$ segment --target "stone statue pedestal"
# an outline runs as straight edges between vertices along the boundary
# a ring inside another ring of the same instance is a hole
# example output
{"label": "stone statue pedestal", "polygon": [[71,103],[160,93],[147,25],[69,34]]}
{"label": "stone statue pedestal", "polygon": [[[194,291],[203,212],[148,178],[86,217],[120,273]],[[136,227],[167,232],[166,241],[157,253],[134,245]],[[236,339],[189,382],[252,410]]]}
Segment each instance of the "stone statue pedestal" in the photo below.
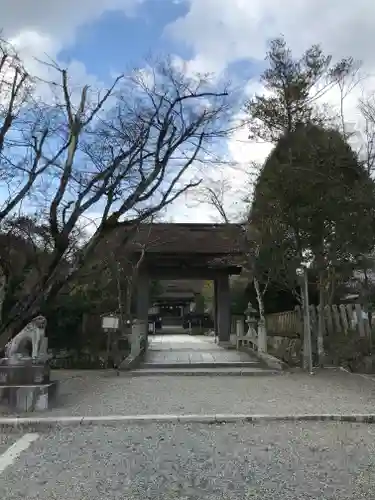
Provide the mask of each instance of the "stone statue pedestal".
{"label": "stone statue pedestal", "polygon": [[44,335],[45,319],[39,316],[32,322],[9,343],[6,351],[8,357],[0,359],[0,402],[6,405],[14,411],[20,412],[39,411],[49,409],[54,402],[57,395],[58,381],[50,381],[50,367],[48,361],[47,349],[48,345],[47,339]]}
{"label": "stone statue pedestal", "polygon": [[0,402],[4,404],[13,411],[22,412],[41,411],[49,409],[53,404],[57,395],[58,381],[50,381],[50,368],[47,363],[41,364],[34,364],[31,359],[20,359],[14,360],[6,358],[0,366]]}
{"label": "stone statue pedestal", "polygon": [[33,364],[31,359],[12,364],[0,364],[0,402],[4,404],[14,411],[21,412],[41,411],[49,409],[53,404],[56,398],[58,383],[50,380],[50,368],[48,364]]}
{"label": "stone statue pedestal", "polygon": [[0,365],[0,385],[26,385],[45,384],[50,382],[50,368],[48,364],[33,364],[31,359],[29,360],[22,360],[22,362],[12,363],[13,360],[7,359],[8,362]]}

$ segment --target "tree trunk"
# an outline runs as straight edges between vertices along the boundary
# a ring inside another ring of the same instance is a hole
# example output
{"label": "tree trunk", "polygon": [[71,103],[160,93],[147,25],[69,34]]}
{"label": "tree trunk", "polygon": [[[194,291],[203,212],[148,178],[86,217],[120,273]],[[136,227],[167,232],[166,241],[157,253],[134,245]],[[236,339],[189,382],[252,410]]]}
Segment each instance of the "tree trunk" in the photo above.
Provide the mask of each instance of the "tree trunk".
{"label": "tree trunk", "polygon": [[11,320],[7,322],[0,326],[0,347],[1,349],[16,335],[29,323],[37,316],[41,313],[39,309],[34,312],[28,311],[18,317]]}
{"label": "tree trunk", "polygon": [[254,280],[254,286],[256,291],[260,317],[258,324],[258,351],[260,352],[267,353],[267,333],[265,316],[264,305],[264,298],[265,288],[262,294],[259,282],[256,277]]}
{"label": "tree trunk", "polygon": [[323,367],[324,363],[324,358],[325,354],[324,349],[324,316],[323,318],[325,304],[324,301],[325,292],[324,294],[324,271],[320,271],[319,276],[319,306],[318,323],[317,344],[318,358],[318,362],[319,366]]}
{"label": "tree trunk", "polygon": [[121,284],[121,270],[119,265],[116,265],[116,270],[117,298],[119,315],[119,327],[120,335],[118,334],[112,338],[111,348],[114,364],[116,368],[119,366],[122,360],[121,359],[119,348],[119,338],[124,334],[126,327],[126,321],[124,317],[123,308],[123,296]]}
{"label": "tree trunk", "polygon": [[253,280],[254,286],[256,293],[259,311],[260,317],[260,319],[264,321],[265,323],[265,317],[264,302],[264,298],[260,288],[260,284],[258,280],[254,276]]}
{"label": "tree trunk", "polygon": [[322,287],[325,292],[322,299],[322,303],[325,305],[333,305],[335,297],[336,289],[336,283],[337,279],[336,275],[336,271],[334,267],[328,267],[327,271],[328,275],[326,284],[324,278],[324,271],[325,267],[324,260],[320,267],[321,270],[319,274],[319,287]]}
{"label": "tree trunk", "polygon": [[7,342],[21,331],[32,319],[41,314],[42,308],[45,305],[52,302],[66,283],[60,280],[56,280],[48,285],[44,284],[42,287],[35,291],[31,291],[30,296],[24,297],[15,304],[7,315],[0,324],[0,348],[4,347]]}
{"label": "tree trunk", "polygon": [[5,296],[5,289],[6,283],[5,274],[4,276],[0,267],[0,326],[2,322],[2,312],[3,304]]}

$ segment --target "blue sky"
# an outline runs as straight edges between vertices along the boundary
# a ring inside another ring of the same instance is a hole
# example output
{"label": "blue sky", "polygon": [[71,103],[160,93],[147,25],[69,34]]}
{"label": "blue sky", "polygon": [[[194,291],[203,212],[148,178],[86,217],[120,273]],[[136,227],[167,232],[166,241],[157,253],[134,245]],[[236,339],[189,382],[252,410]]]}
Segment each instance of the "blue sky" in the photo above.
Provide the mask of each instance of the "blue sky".
{"label": "blue sky", "polygon": [[96,75],[102,80],[106,80],[113,72],[118,73],[134,66],[142,65],[143,61],[150,55],[167,54],[177,54],[184,59],[190,59],[194,53],[185,44],[175,41],[164,32],[166,26],[185,15],[188,9],[187,4],[183,2],[175,3],[170,0],[159,0],[159,2],[148,0],[140,5],[134,14],[129,17],[125,12],[117,11],[104,12],[97,20],[92,23],[84,25],[77,31],[75,42],[61,51],[59,57],[68,62],[73,59],[83,61],[88,72]]}
{"label": "blue sky", "polygon": [[[62,64],[72,63],[78,79],[82,84],[95,80],[107,84],[115,74],[144,66],[146,57],[161,54],[169,54],[182,60],[189,71],[224,73],[247,97],[264,90],[259,84],[259,75],[264,66],[264,58],[268,40],[283,33],[296,56],[314,43],[321,43],[325,52],[336,58],[351,56],[364,61],[366,70],[375,75],[375,54],[370,43],[375,29],[375,5],[373,0],[302,0],[208,0],[91,0],[84,2],[69,0],[62,2],[47,0],[0,0],[2,35],[12,41],[27,56],[31,67],[34,56],[42,60],[47,54]],[[247,130],[242,130],[228,140],[224,147],[229,153],[233,162],[246,169],[250,161],[262,161],[269,151],[269,145],[249,144]],[[178,220],[204,221],[213,219],[210,210],[204,211],[202,205],[192,209],[187,207],[186,199],[182,199],[175,205],[173,217]],[[244,176],[238,171],[221,171],[223,176],[230,179],[236,192],[244,182]],[[357,95],[349,107],[348,118],[355,120]],[[371,81],[368,87],[372,92],[375,88],[375,82]],[[334,103],[338,96],[328,96]]]}
{"label": "blue sky", "polygon": [[[130,16],[121,11],[106,11],[95,21],[81,26],[77,31],[74,42],[70,44],[59,52],[58,57],[67,62],[76,60],[84,62],[87,71],[105,81],[113,74],[135,66],[142,65],[145,59],[150,56],[167,55],[176,55],[187,61],[193,59],[195,55],[194,48],[188,43],[172,36],[168,29],[177,21],[183,19],[189,12],[189,1],[157,0],[147,0],[142,2]],[[259,74],[263,66],[263,61],[253,61],[250,50],[248,57],[240,57],[227,62],[226,69],[231,78],[239,78],[243,83]]]}
{"label": "blue sky", "polygon": [[312,44],[321,43],[326,51],[335,57],[350,56],[364,60],[368,67],[375,67],[375,55],[368,40],[372,38],[375,26],[375,5],[373,0],[312,0],[283,0],[169,0],[102,0],[53,2],[49,0],[0,0],[1,15],[0,26],[3,36],[19,43],[38,56],[46,53],[62,61],[76,60],[84,65],[86,72],[105,80],[110,74],[142,63],[149,54],[168,53],[176,55],[189,62],[194,70],[221,72],[226,70],[232,78],[242,78],[244,82],[252,76],[256,77],[262,68],[268,39],[284,33],[290,47],[297,55]]}

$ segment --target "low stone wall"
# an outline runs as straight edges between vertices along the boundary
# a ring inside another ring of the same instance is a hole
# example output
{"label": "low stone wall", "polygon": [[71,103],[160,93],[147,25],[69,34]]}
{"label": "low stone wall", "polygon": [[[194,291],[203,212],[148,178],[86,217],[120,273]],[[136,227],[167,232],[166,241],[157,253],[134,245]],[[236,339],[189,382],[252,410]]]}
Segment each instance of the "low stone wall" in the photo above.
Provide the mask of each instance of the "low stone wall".
{"label": "low stone wall", "polygon": [[[336,338],[332,335],[329,341],[325,339],[325,354],[324,366],[341,366],[346,368],[353,372],[362,373],[375,373],[375,354],[371,354],[371,350],[369,346],[369,340],[366,338],[358,339],[356,335],[350,335],[350,331],[346,336],[340,335]],[[290,366],[301,366],[302,352],[303,347],[302,341],[299,337],[291,336],[286,336],[268,335],[268,352],[272,355],[288,364]],[[313,361],[315,364],[315,358],[313,353]]]}
{"label": "low stone wall", "polygon": [[301,362],[301,351],[302,343],[300,338],[295,336],[282,336],[272,335],[267,338],[268,349],[268,353],[286,363],[290,366],[300,366]]}
{"label": "low stone wall", "polygon": [[375,373],[375,358],[373,354],[372,341],[371,337],[367,336],[359,338],[357,332],[350,329],[346,334],[332,334],[327,338],[326,336],[324,344],[326,353],[325,360],[326,364],[330,364],[336,366],[342,366],[354,372],[365,373]]}

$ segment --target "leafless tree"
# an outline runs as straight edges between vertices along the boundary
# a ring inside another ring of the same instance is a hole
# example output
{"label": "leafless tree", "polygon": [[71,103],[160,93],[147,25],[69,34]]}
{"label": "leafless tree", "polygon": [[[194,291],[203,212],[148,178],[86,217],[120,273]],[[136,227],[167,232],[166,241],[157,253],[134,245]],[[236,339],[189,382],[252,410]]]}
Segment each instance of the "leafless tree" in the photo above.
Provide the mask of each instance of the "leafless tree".
{"label": "leafless tree", "polygon": [[[237,212],[237,219],[243,222],[244,234],[246,250],[243,256],[243,273],[254,286],[260,316],[264,321],[265,315],[264,299],[271,283],[274,287],[292,292],[297,301],[301,303],[300,291],[297,285],[294,258],[290,254],[287,240],[276,221],[272,226],[262,227],[262,220],[252,220],[248,202],[246,206],[244,215]],[[201,187],[198,196],[199,203],[205,203],[215,209],[219,215],[222,223],[231,223],[235,219],[227,212],[228,197],[232,195],[230,180],[223,180],[219,183],[212,182],[206,187]]]}
{"label": "leafless tree", "polygon": [[361,61],[356,61],[352,58],[348,58],[342,60],[334,66],[330,72],[330,76],[333,84],[338,88],[339,94],[339,129],[340,131],[346,139],[350,138],[351,133],[348,129],[348,125],[346,121],[345,110],[345,101],[347,98],[360,83],[364,78],[360,71],[361,67]]}
{"label": "leafless tree", "polygon": [[[223,178],[219,181],[212,181],[203,186],[199,189],[196,197],[198,202],[205,204],[215,209],[222,223],[228,224],[232,222],[232,218],[228,213],[226,206],[228,205],[228,199],[232,194],[232,187],[229,179]],[[264,296],[268,287],[270,278],[268,277],[265,285],[261,284],[256,273],[254,273],[254,260],[259,259],[259,245],[254,240],[254,234],[244,221],[244,233],[249,251],[244,253],[243,266],[245,273],[249,277],[249,281],[253,281],[258,303],[260,315],[264,319]],[[240,217],[238,213],[236,217]]]}
{"label": "leafless tree", "polygon": [[[121,336],[129,334],[129,327],[132,323],[132,302],[134,291],[137,281],[139,270],[145,258],[147,245],[146,243],[136,245],[136,251],[126,252],[126,248],[120,252],[113,250],[109,252],[109,258],[103,264],[107,266],[110,272],[110,279],[116,282],[117,312],[119,316],[119,332]],[[112,338],[111,349],[115,365],[119,366],[122,360],[118,347],[118,338]],[[151,230],[151,222],[149,228],[149,234]]]}
{"label": "leafless tree", "polygon": [[112,277],[116,282],[118,309],[122,326],[125,326],[127,322],[132,320],[131,307],[135,286],[136,288],[138,274],[146,255],[147,250],[151,249],[153,245],[157,243],[151,239],[152,225],[153,221],[151,218],[147,230],[148,234],[142,238],[142,242],[137,242],[137,235],[136,233],[130,250],[122,247],[110,252],[110,257],[107,261],[108,266],[111,270]]}
{"label": "leafless tree", "polygon": [[[38,312],[41,306],[58,292],[67,279],[75,276],[103,237],[124,224],[136,231],[137,226],[170,204],[190,188],[198,186],[201,179],[188,179],[189,169],[197,161],[204,163],[216,146],[226,135],[231,110],[226,87],[217,92],[210,80],[189,78],[179,72],[168,62],[156,64],[152,72],[137,71],[129,76],[120,75],[109,89],[98,93],[86,85],[79,91],[71,85],[68,70],[52,65],[59,78],[51,83],[55,98],[51,103],[32,108],[29,113],[31,122],[39,139],[34,141],[32,137],[24,145],[43,170],[38,173],[46,201],[41,219],[46,224],[51,240],[51,247],[45,260],[42,275],[31,291],[19,300],[3,320],[0,330],[0,344],[13,335]],[[86,241],[81,243],[79,251],[71,252],[71,237],[84,217],[94,211],[101,215],[93,235]],[[127,237],[131,237],[133,231],[126,231]],[[8,206],[17,199],[17,192]]]}
{"label": "leafless tree", "polygon": [[[245,196],[245,190],[234,188],[229,176],[232,171],[223,171],[220,178],[207,177],[197,188],[192,191],[193,195],[190,203],[190,207],[195,207],[204,205],[213,209],[218,217],[212,216],[221,223],[230,223],[243,217],[241,211]],[[246,178],[244,172],[242,172],[244,179]]]}
{"label": "leafless tree", "polygon": [[375,160],[375,95],[369,96],[371,97],[361,99],[359,105],[359,109],[362,115],[364,122],[364,134],[361,138],[361,144],[360,155],[363,160],[367,170],[370,175],[374,174]]}
{"label": "leafless tree", "polygon": [[0,227],[5,218],[18,206],[29,193],[36,180],[48,167],[47,162],[43,161],[41,154],[48,132],[40,126],[38,118],[40,104],[34,97],[35,79],[28,73],[16,51],[9,43],[0,38],[0,185],[1,189],[0,208]]}
{"label": "leafless tree", "polygon": [[231,189],[231,185],[228,179],[223,177],[219,180],[211,180],[197,189],[195,193],[195,204],[204,204],[215,209],[220,218],[220,222],[230,223],[229,217],[225,206],[228,197],[228,193]]}

